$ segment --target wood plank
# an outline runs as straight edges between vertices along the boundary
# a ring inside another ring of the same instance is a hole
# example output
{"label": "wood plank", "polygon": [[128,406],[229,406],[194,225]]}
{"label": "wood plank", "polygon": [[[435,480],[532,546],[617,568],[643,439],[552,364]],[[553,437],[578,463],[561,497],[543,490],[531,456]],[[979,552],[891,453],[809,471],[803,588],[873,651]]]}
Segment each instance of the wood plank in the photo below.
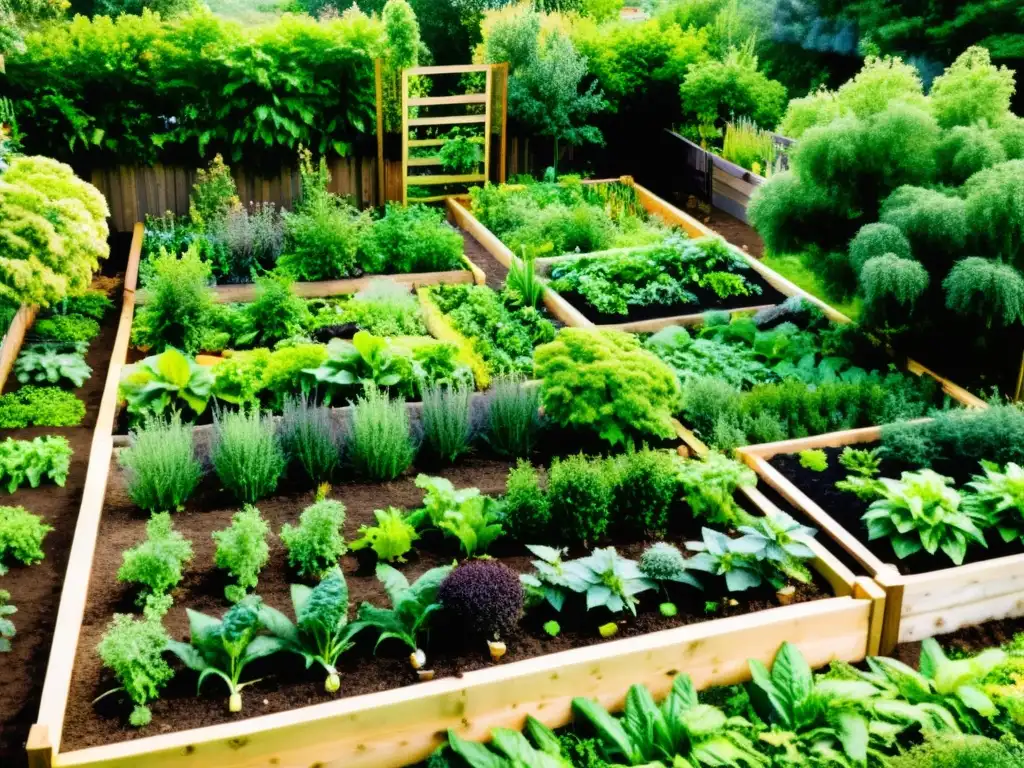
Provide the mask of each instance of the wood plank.
{"label": "wood plank", "polygon": [[989,406],[986,402],[948,379],[937,374],[917,361],[908,358],[906,362],[907,371],[920,375],[927,375],[939,382],[945,392],[955,399],[967,406],[978,409],[984,409]]}
{"label": "wood plank", "polygon": [[516,257],[508,247],[495,235],[474,217],[467,207],[454,198],[448,198],[447,203],[448,209],[457,226],[466,231],[476,239],[502,266],[509,268]]}
{"label": "wood plank", "polygon": [[39,310],[36,306],[21,305],[13,317],[0,342],[0,392],[2,392],[23,345],[27,333],[34,321]]}
{"label": "wood plank", "polygon": [[[449,142],[444,139],[411,139],[407,142],[409,147],[427,147],[442,146]],[[470,143],[484,143],[483,137],[471,137],[466,140]]]}
{"label": "wood plank", "polygon": [[449,96],[434,96],[410,98],[408,102],[409,106],[459,105],[466,104],[481,104],[487,102],[487,93],[481,93],[465,94]]}
{"label": "wood plank", "polygon": [[716,170],[725,175],[731,176],[735,178],[756,186],[758,186],[766,182],[767,178],[753,172],[713,152],[709,152],[712,159],[713,172]]}
{"label": "wood plank", "polygon": [[465,115],[461,116],[445,116],[435,117],[413,118],[408,120],[408,125],[412,127],[442,125],[481,124],[485,123],[487,119],[487,115]]}
{"label": "wood plank", "polygon": [[879,656],[885,615],[886,592],[877,583],[866,577],[857,577],[853,590],[854,597],[861,599],[870,599],[872,603],[868,641],[867,656]]}
{"label": "wood plank", "polygon": [[1024,594],[1024,553],[921,574],[904,576],[906,587],[901,616],[905,617],[937,611],[952,609],[1011,593]]}
{"label": "wood plank", "polygon": [[945,608],[932,612],[903,617],[899,624],[899,643],[913,642],[937,635],[953,632],[963,627],[977,625],[991,620],[1016,618],[1024,615],[1024,593],[1017,591],[1012,593],[993,596],[985,599],[951,608]]}
{"label": "wood plank", "polygon": [[894,651],[899,642],[899,634],[905,585],[903,576],[893,568],[886,568],[885,570],[874,575],[874,581],[886,592],[886,600],[882,628],[882,632],[879,642],[879,654],[888,655]]}
{"label": "wood plank", "polygon": [[409,108],[408,104],[409,96],[409,78],[411,72],[407,69],[402,71],[401,78],[401,99],[402,135],[401,182],[402,186],[401,201],[404,206],[408,201],[408,164],[410,141]]}
{"label": "wood plank", "polygon": [[633,184],[640,202],[649,213],[661,219],[671,226],[680,226],[690,237],[717,236],[715,232],[697,220],[638,184]]}
{"label": "wood plank", "polygon": [[724,198],[734,203],[742,209],[744,213],[743,219],[747,218],[745,213],[750,201],[750,196],[740,191],[723,184],[718,180],[713,180],[712,187],[713,196],[716,198]]}
{"label": "wood plank", "polygon": [[[738,177],[727,172],[716,164],[713,168],[712,175],[713,181],[717,182],[722,186],[727,187],[737,192],[743,197],[749,199],[761,184]],[[760,178],[752,175],[755,178]]]}
{"label": "wood plank", "polygon": [[483,65],[458,65],[436,66],[426,66],[407,68],[402,72],[406,75],[424,75],[429,76],[447,74],[455,74],[477,72],[487,72],[491,67],[490,63]]}
{"label": "wood plank", "polygon": [[[692,314],[649,319],[645,320],[606,324],[606,323],[597,324],[598,329],[617,330],[634,333],[655,332],[671,326],[692,326],[701,325],[705,322],[707,311]],[[730,315],[755,313],[762,310],[771,308],[776,305],[755,305],[757,306],[727,310]],[[713,310],[719,312],[723,310]]]}
{"label": "wood plank", "polygon": [[443,164],[440,156],[434,155],[436,156],[420,157],[412,157],[408,159],[407,164],[410,167],[415,167],[434,166]]}
{"label": "wood plank", "polygon": [[[739,451],[760,457],[767,460],[781,454],[792,454],[803,450],[827,447],[840,447],[851,445],[876,442],[881,438],[881,428],[876,426],[846,430],[801,438],[792,439],[741,447]],[[921,419],[914,423],[924,423],[930,419]]]}
{"label": "wood plank", "polygon": [[273,765],[319,765],[325,768],[395,768],[427,758],[449,727],[468,739],[485,739],[494,726],[521,728],[528,714],[555,728],[570,721],[572,699],[577,696],[593,697],[612,710],[621,709],[628,687],[637,682],[648,686],[657,699],[667,694],[676,673],[687,672],[698,688],[749,680],[749,657],[769,664],[783,641],[793,641],[814,668],[836,659],[855,660],[864,657],[872,601],[838,597],[658,632],[470,672],[465,675],[241,721],[58,755],[55,766],[81,766],[171,768],[214,765],[224,768]]}

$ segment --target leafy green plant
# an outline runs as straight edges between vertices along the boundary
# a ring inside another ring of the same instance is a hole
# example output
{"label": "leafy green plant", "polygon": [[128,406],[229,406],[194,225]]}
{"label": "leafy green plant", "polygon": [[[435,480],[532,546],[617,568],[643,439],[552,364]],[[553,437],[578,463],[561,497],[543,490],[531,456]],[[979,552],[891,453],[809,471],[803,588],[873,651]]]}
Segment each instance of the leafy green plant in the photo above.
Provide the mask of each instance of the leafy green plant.
{"label": "leafy green plant", "polygon": [[209,287],[212,277],[210,265],[201,258],[198,246],[192,244],[182,256],[163,250],[151,263],[152,276],[147,287],[148,300],[140,309],[133,327],[133,342],[160,353],[168,348],[178,349],[193,355],[202,350],[205,335],[211,325],[214,309],[212,292]]}
{"label": "leafy green plant", "polygon": [[838,460],[841,466],[853,475],[868,478],[874,477],[880,472],[881,460],[881,448],[863,449],[857,449],[847,445],[840,454]]}
{"label": "leafy green plant", "polygon": [[114,303],[103,290],[89,290],[81,294],[66,297],[47,312],[56,315],[79,315],[93,318],[98,321],[102,321],[108,312],[114,309]]}
{"label": "leafy green plant", "polygon": [[277,342],[300,334],[311,320],[305,301],[294,294],[291,279],[277,275],[269,275],[256,279],[256,299],[251,303],[246,305],[244,312],[244,329],[237,337],[235,343],[243,346],[258,345],[269,346]]}
{"label": "leafy green plant", "polygon": [[0,589],[0,653],[9,653],[12,649],[11,639],[16,635],[16,628],[14,624],[8,617],[17,612],[17,607],[10,603],[11,594],[6,590]]}
{"label": "leafy green plant", "polygon": [[1002,470],[997,464],[982,462],[983,475],[976,475],[968,485],[971,491],[963,497],[964,510],[977,520],[983,520],[986,527],[994,527],[1004,542],[1010,543],[1024,537],[1024,470],[1020,465],[1010,462]]}
{"label": "leafy green plant", "polygon": [[917,472],[904,472],[899,480],[882,478],[881,498],[873,502],[862,518],[867,525],[869,540],[884,539],[891,541],[895,553],[901,560],[922,550],[933,555],[940,549],[958,566],[962,563],[971,542],[987,546],[978,520],[969,512],[960,509],[961,495],[951,487],[953,480],[928,469]]}
{"label": "leafy green plant", "polygon": [[614,490],[612,480],[606,471],[606,466],[602,460],[592,460],[580,454],[552,462],[548,475],[548,495],[551,524],[561,539],[568,541],[593,541],[599,539],[606,531],[610,521]]}
{"label": "leafy green plant", "polygon": [[119,453],[118,460],[127,473],[129,496],[136,505],[150,512],[179,511],[197,488],[204,474],[203,467],[195,452],[192,428],[182,423],[180,414],[174,411],[168,419],[160,416],[147,420],[143,426],[132,430],[130,437],[130,446]]}
{"label": "leafy green plant", "polygon": [[459,232],[447,223],[442,212],[424,205],[402,206],[388,203],[384,216],[375,222],[362,237],[359,256],[362,268],[369,273],[409,273],[459,270],[465,267],[463,260],[463,240]]}
{"label": "leafy green plant", "polygon": [[523,611],[524,591],[516,572],[500,562],[493,560],[473,559],[461,563],[443,578],[438,588],[437,597],[447,617],[469,634],[482,637],[489,641],[508,637],[516,628]]}
{"label": "leafy green plant", "polygon": [[428,385],[423,388],[422,396],[423,400],[422,421],[423,429],[423,447],[438,460],[449,463],[453,463],[470,448],[469,444],[472,437],[471,400],[473,392],[469,387],[456,386],[451,387]]}
{"label": "leafy green plant", "polygon": [[283,613],[267,605],[259,606],[260,623],[281,643],[281,649],[304,657],[307,669],[315,662],[320,664],[328,675],[323,688],[331,694],[340,689],[340,677],[336,666],[339,656],[353,646],[352,638],[362,628],[358,623],[348,623],[349,589],[340,568],[335,566],[326,572],[315,588],[293,583],[291,587],[291,597],[296,620],[293,624]]}
{"label": "leafy green plant", "polygon": [[672,452],[644,448],[644,450],[629,452],[615,461],[612,466],[615,472],[613,505],[618,510],[617,519],[633,532],[641,535],[648,532],[657,535],[664,535],[668,528],[673,505],[679,495],[678,471],[680,462]]}
{"label": "leafy green plant", "polygon": [[391,388],[409,395],[412,382],[412,372],[411,363],[396,351],[388,339],[373,336],[365,331],[358,331],[350,342],[337,338],[332,339],[327,346],[327,358],[320,367],[306,371],[314,386],[323,392],[324,400],[328,405],[336,398],[346,399],[359,394],[367,387]]}
{"label": "leafy green plant", "polygon": [[240,682],[244,669],[249,663],[285,649],[285,641],[280,638],[259,634],[261,606],[258,598],[251,596],[231,607],[220,620],[187,608],[191,636],[189,643],[173,640],[168,642],[167,649],[180,659],[188,668],[199,673],[197,692],[208,677],[214,676],[222,679],[229,691],[229,711],[235,713],[242,710],[242,690],[258,680]]}
{"label": "leafy green plant", "polygon": [[31,488],[38,487],[44,478],[63,488],[69,472],[72,450],[67,438],[59,436],[40,436],[28,441],[16,440],[8,437],[0,446],[0,481],[6,488],[9,493],[13,493],[27,481]]}
{"label": "leafy green plant", "polygon": [[158,416],[175,407],[197,414],[203,414],[208,404],[215,378],[209,368],[200,365],[176,349],[170,348],[160,354],[146,358],[138,363],[124,367],[120,385],[120,393],[126,402],[128,411],[135,416]]}
{"label": "leafy green plant", "polygon": [[525,599],[528,607],[545,601],[558,612],[562,610],[569,588],[569,581],[564,568],[568,564],[561,559],[567,550],[543,545],[526,545],[527,549],[539,559],[531,561],[536,570],[535,574],[521,574],[520,579],[525,591]]}
{"label": "leafy green plant", "polygon": [[701,459],[682,462],[678,467],[678,481],[686,502],[696,518],[713,523],[732,523],[744,521],[748,517],[733,497],[739,488],[757,486],[757,475],[747,466],[713,450]]}
{"label": "leafy green plant", "polygon": [[161,615],[171,606],[164,598],[181,580],[185,566],[193,559],[193,546],[181,533],[174,529],[170,513],[155,513],[146,524],[146,539],[134,547],[124,552],[122,564],[117,574],[118,581],[142,585],[137,600],[138,604],[145,605],[147,609]]}
{"label": "leafy green plant", "polygon": [[26,566],[42,562],[45,557],[42,547],[45,536],[55,529],[44,522],[42,517],[29,512],[23,507],[0,506],[0,576],[8,572],[8,564],[12,559]]}
{"label": "leafy green plant", "polygon": [[79,426],[86,414],[85,404],[72,393],[56,387],[39,387],[32,385],[25,385],[14,391],[0,396],[0,429],[19,429],[32,426],[41,427],[47,426],[52,427]]}
{"label": "leafy green plant", "polygon": [[74,315],[57,315],[52,317],[40,319],[32,327],[32,336],[43,341],[58,343],[84,343],[90,341],[99,335],[100,327],[97,321],[89,317]]}
{"label": "leafy green plant", "polygon": [[297,569],[301,576],[319,576],[338,564],[339,559],[347,550],[343,535],[346,508],[340,501],[321,499],[305,509],[300,516],[298,527],[287,523],[281,528],[280,537],[288,553],[289,564]]}
{"label": "leafy green plant", "polygon": [[522,258],[513,260],[509,267],[505,288],[521,306],[535,308],[543,295],[544,286],[536,273],[536,254],[527,255],[524,248]]}
{"label": "leafy green plant", "polygon": [[81,387],[92,374],[92,369],[85,361],[84,355],[79,352],[63,352],[57,346],[46,344],[34,344],[23,349],[16,360],[15,371],[19,383],[60,384],[65,381],[76,387]]}
{"label": "leafy green plant", "polygon": [[474,172],[481,161],[481,145],[479,141],[472,141],[475,137],[469,129],[461,126],[456,126],[449,130],[444,138],[444,142],[438,154],[442,166],[446,173],[457,174],[468,174]]}
{"label": "leafy green plant", "polygon": [[701,703],[689,675],[681,674],[674,679],[671,691],[658,708],[649,690],[641,685],[632,685],[626,696],[625,711],[621,719],[615,718],[593,699],[574,698],[572,704],[573,712],[588,724],[595,734],[605,759],[620,764],[635,766],[663,764],[760,768],[769,764],[746,734],[751,728],[750,722],[738,717],[729,717],[717,707]]}
{"label": "leafy green plant", "polygon": [[376,565],[376,576],[386,591],[391,604],[391,608],[384,608],[365,602],[360,605],[357,622],[363,627],[372,628],[380,632],[374,650],[385,640],[392,639],[404,643],[413,654],[419,651],[420,637],[429,630],[430,622],[441,606],[438,600],[438,591],[441,583],[452,570],[452,566],[437,567],[427,571],[411,584],[401,572],[383,562]]}
{"label": "leafy green plant", "polygon": [[469,557],[484,553],[493,541],[505,533],[501,523],[502,515],[500,505],[492,498],[481,495],[479,489],[471,488],[456,491],[451,482],[444,478],[419,475],[415,481],[417,486],[426,490],[423,508],[410,517],[410,523],[418,527],[426,523],[458,539],[464,554]]}
{"label": "leafy green plant", "polygon": [[231,602],[237,603],[246,597],[247,590],[257,588],[259,571],[268,563],[270,557],[267,539],[271,529],[256,507],[246,504],[242,510],[233,515],[231,525],[226,529],[213,532],[212,537],[216,545],[214,559],[216,566],[225,570],[238,582],[225,588],[225,597]]}
{"label": "leafy green plant", "polygon": [[510,534],[521,540],[542,535],[547,531],[550,523],[550,501],[541,486],[538,472],[529,461],[520,459],[517,464],[509,473],[506,483],[506,492],[502,502],[504,516],[503,523],[507,527]]}
{"label": "leafy green plant", "polygon": [[759,562],[767,562],[790,578],[805,583],[811,582],[811,574],[805,563],[817,558],[813,546],[813,540],[817,530],[800,524],[791,516],[779,509],[753,520],[752,524],[738,527],[738,531],[744,534],[742,540],[742,549],[746,550]]}
{"label": "leafy green plant", "polygon": [[143,727],[151,722],[152,714],[147,704],[159,697],[161,691],[173,677],[174,672],[162,657],[170,638],[160,621],[154,618],[139,619],[127,614],[115,614],[97,647],[97,652],[106,668],[110,669],[119,683],[119,687],[105,693],[100,698],[122,691],[133,701],[134,707],[129,717],[130,724],[136,727]]}
{"label": "leafy green plant", "polygon": [[484,430],[484,438],[492,450],[502,455],[517,458],[527,458],[533,450],[540,427],[539,407],[540,403],[540,388],[526,385],[522,376],[496,377],[488,395],[486,420]]}
{"label": "leafy green plant", "polygon": [[592,430],[612,445],[629,443],[637,436],[669,437],[672,433],[671,419],[680,402],[679,383],[669,367],[643,348],[635,337],[619,331],[599,331],[564,328],[555,341],[537,348],[535,358],[536,373],[542,380],[542,394],[545,416],[561,426]]}
{"label": "leafy green plant", "polygon": [[527,765],[539,768],[567,768],[569,764],[563,755],[558,737],[532,715],[528,715],[524,727],[533,744],[520,732],[504,728],[494,728],[491,732],[490,750],[487,745],[464,740],[451,728],[448,732],[448,745],[471,768],[512,768],[517,765]]}
{"label": "leafy green plant", "polygon": [[594,550],[592,554],[566,563],[562,573],[570,590],[586,595],[587,610],[603,606],[612,613],[620,613],[626,609],[635,616],[638,599],[634,596],[644,591],[656,588],[656,583],[644,575],[636,561],[621,557],[613,547]]}
{"label": "leafy green plant", "polygon": [[688,568],[724,577],[727,589],[732,593],[759,587],[767,580],[778,590],[786,584],[786,574],[763,555],[755,554],[763,551],[761,542],[747,537],[733,539],[723,533],[704,527],[702,531],[702,541],[686,542],[686,548],[697,553],[688,560]]}
{"label": "leafy green plant", "polygon": [[254,408],[235,412],[219,412],[215,414],[214,425],[215,437],[211,453],[211,463],[222,484],[241,502],[252,504],[275,490],[286,465],[285,456],[276,433],[276,428],[271,416]]}
{"label": "leafy green plant", "polygon": [[403,511],[394,507],[373,511],[378,525],[373,526],[361,525],[359,531],[360,538],[353,540],[348,547],[356,552],[368,547],[373,549],[380,561],[404,563],[407,552],[412,550],[413,542],[419,539],[419,535],[415,527],[409,521]]}
{"label": "leafy green plant", "polygon": [[318,404],[308,395],[285,398],[283,415],[279,427],[281,446],[290,461],[299,463],[305,475],[314,485],[331,480],[338,470],[341,462],[341,438],[339,430],[328,407]]}
{"label": "leafy green plant", "polygon": [[824,450],[818,449],[807,449],[799,452],[799,463],[804,468],[817,473],[824,472],[828,467],[828,460],[827,455]]}
{"label": "leafy green plant", "polygon": [[411,465],[415,454],[415,450],[410,432],[409,420],[404,400],[392,400],[375,386],[369,386],[353,406],[351,426],[347,447],[349,459],[358,473],[372,481],[382,481],[395,479]]}

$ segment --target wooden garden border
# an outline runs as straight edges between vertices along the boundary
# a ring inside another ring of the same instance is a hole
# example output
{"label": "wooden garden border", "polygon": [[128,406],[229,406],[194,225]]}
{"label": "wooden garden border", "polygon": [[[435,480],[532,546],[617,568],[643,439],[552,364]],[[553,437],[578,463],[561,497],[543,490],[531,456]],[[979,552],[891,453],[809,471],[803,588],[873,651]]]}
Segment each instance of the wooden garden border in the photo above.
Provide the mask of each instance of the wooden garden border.
{"label": "wooden garden border", "polygon": [[870,579],[858,577],[818,544],[813,566],[829,583],[837,596],[585,647],[423,683],[204,728],[62,753],[60,744],[113,451],[113,434],[119,384],[129,345],[142,232],[137,225],[125,283],[124,303],[93,441],[83,499],[65,580],[38,719],[30,733],[27,750],[30,768],[65,766],[183,768],[318,764],[324,768],[397,768],[426,758],[451,727],[467,738],[482,739],[496,726],[521,727],[528,713],[555,727],[569,722],[573,696],[592,696],[611,708],[621,708],[629,684],[644,683],[658,696],[666,694],[676,672],[688,672],[699,687],[738,682],[748,678],[747,658],[770,662],[782,641],[794,642],[815,667],[836,659],[855,661],[877,652],[885,596]]}
{"label": "wooden garden border", "polygon": [[36,306],[21,305],[0,341],[0,392],[2,392],[23,344],[27,333],[35,319],[38,310]]}
{"label": "wooden garden border", "polygon": [[872,443],[880,439],[881,427],[836,432],[812,437],[746,447],[737,450],[737,455],[789,503],[809,518],[864,567],[886,593],[885,618],[882,627],[881,651],[888,654],[898,643],[917,641],[931,636],[955,631],[961,627],[998,619],[1012,618],[1024,615],[1024,553],[913,575],[901,575],[895,566],[882,561],[852,534],[768,462],[773,456],[809,449]]}

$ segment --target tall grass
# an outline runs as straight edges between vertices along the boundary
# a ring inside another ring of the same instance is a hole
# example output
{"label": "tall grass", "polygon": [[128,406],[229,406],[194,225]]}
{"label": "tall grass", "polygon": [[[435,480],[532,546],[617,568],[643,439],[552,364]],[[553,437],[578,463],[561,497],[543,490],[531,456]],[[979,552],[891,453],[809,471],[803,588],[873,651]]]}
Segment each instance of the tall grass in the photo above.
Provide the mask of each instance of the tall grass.
{"label": "tall grass", "polygon": [[341,442],[340,431],[331,416],[329,407],[317,404],[311,396],[287,397],[285,402],[280,430],[281,443],[289,460],[298,463],[314,486],[331,481],[341,463]]}
{"label": "tall grass", "polygon": [[776,154],[776,146],[772,133],[761,129],[750,118],[742,117],[727,126],[725,134],[722,154],[725,159],[765,177],[769,176],[774,169]]}
{"label": "tall grass", "polygon": [[378,481],[392,480],[397,477],[411,465],[415,452],[404,399],[390,400],[387,393],[370,384],[353,406],[351,430],[347,445],[348,456],[355,470],[369,480]]}
{"label": "tall grass", "polygon": [[472,433],[471,405],[472,389],[465,386],[426,385],[423,389],[423,420],[424,438],[423,447],[431,456],[444,462],[453,463],[461,455],[469,450]]}
{"label": "tall grass", "polygon": [[518,459],[528,457],[534,448],[540,427],[539,409],[540,399],[539,387],[527,386],[523,377],[519,376],[498,377],[494,383],[489,398],[484,438],[496,453]]}
{"label": "tall grass", "polygon": [[195,453],[192,427],[182,423],[180,414],[174,413],[169,419],[157,418],[149,421],[140,428],[131,432],[131,446],[120,453],[119,462],[127,472],[129,496],[136,505],[150,512],[174,511],[180,509],[195,491],[203,476],[203,467]]}
{"label": "tall grass", "polygon": [[243,503],[253,503],[274,491],[286,465],[286,459],[276,432],[272,416],[254,408],[231,412],[220,412],[214,415],[215,437],[212,452],[212,461],[216,474],[226,489]]}

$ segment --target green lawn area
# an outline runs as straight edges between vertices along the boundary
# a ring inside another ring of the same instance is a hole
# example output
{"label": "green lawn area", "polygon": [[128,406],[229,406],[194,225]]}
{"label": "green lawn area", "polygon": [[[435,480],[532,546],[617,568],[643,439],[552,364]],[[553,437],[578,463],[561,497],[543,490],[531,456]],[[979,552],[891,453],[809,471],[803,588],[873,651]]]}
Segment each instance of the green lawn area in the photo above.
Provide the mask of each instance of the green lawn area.
{"label": "green lawn area", "polygon": [[223,18],[240,23],[244,26],[255,26],[272,22],[279,18],[288,4],[287,0],[208,0],[207,4],[213,13]]}
{"label": "green lawn area", "polygon": [[817,276],[804,265],[801,254],[778,254],[766,253],[762,262],[809,293],[821,299],[852,319],[858,319],[861,311],[861,303],[859,298],[843,301],[830,296]]}

